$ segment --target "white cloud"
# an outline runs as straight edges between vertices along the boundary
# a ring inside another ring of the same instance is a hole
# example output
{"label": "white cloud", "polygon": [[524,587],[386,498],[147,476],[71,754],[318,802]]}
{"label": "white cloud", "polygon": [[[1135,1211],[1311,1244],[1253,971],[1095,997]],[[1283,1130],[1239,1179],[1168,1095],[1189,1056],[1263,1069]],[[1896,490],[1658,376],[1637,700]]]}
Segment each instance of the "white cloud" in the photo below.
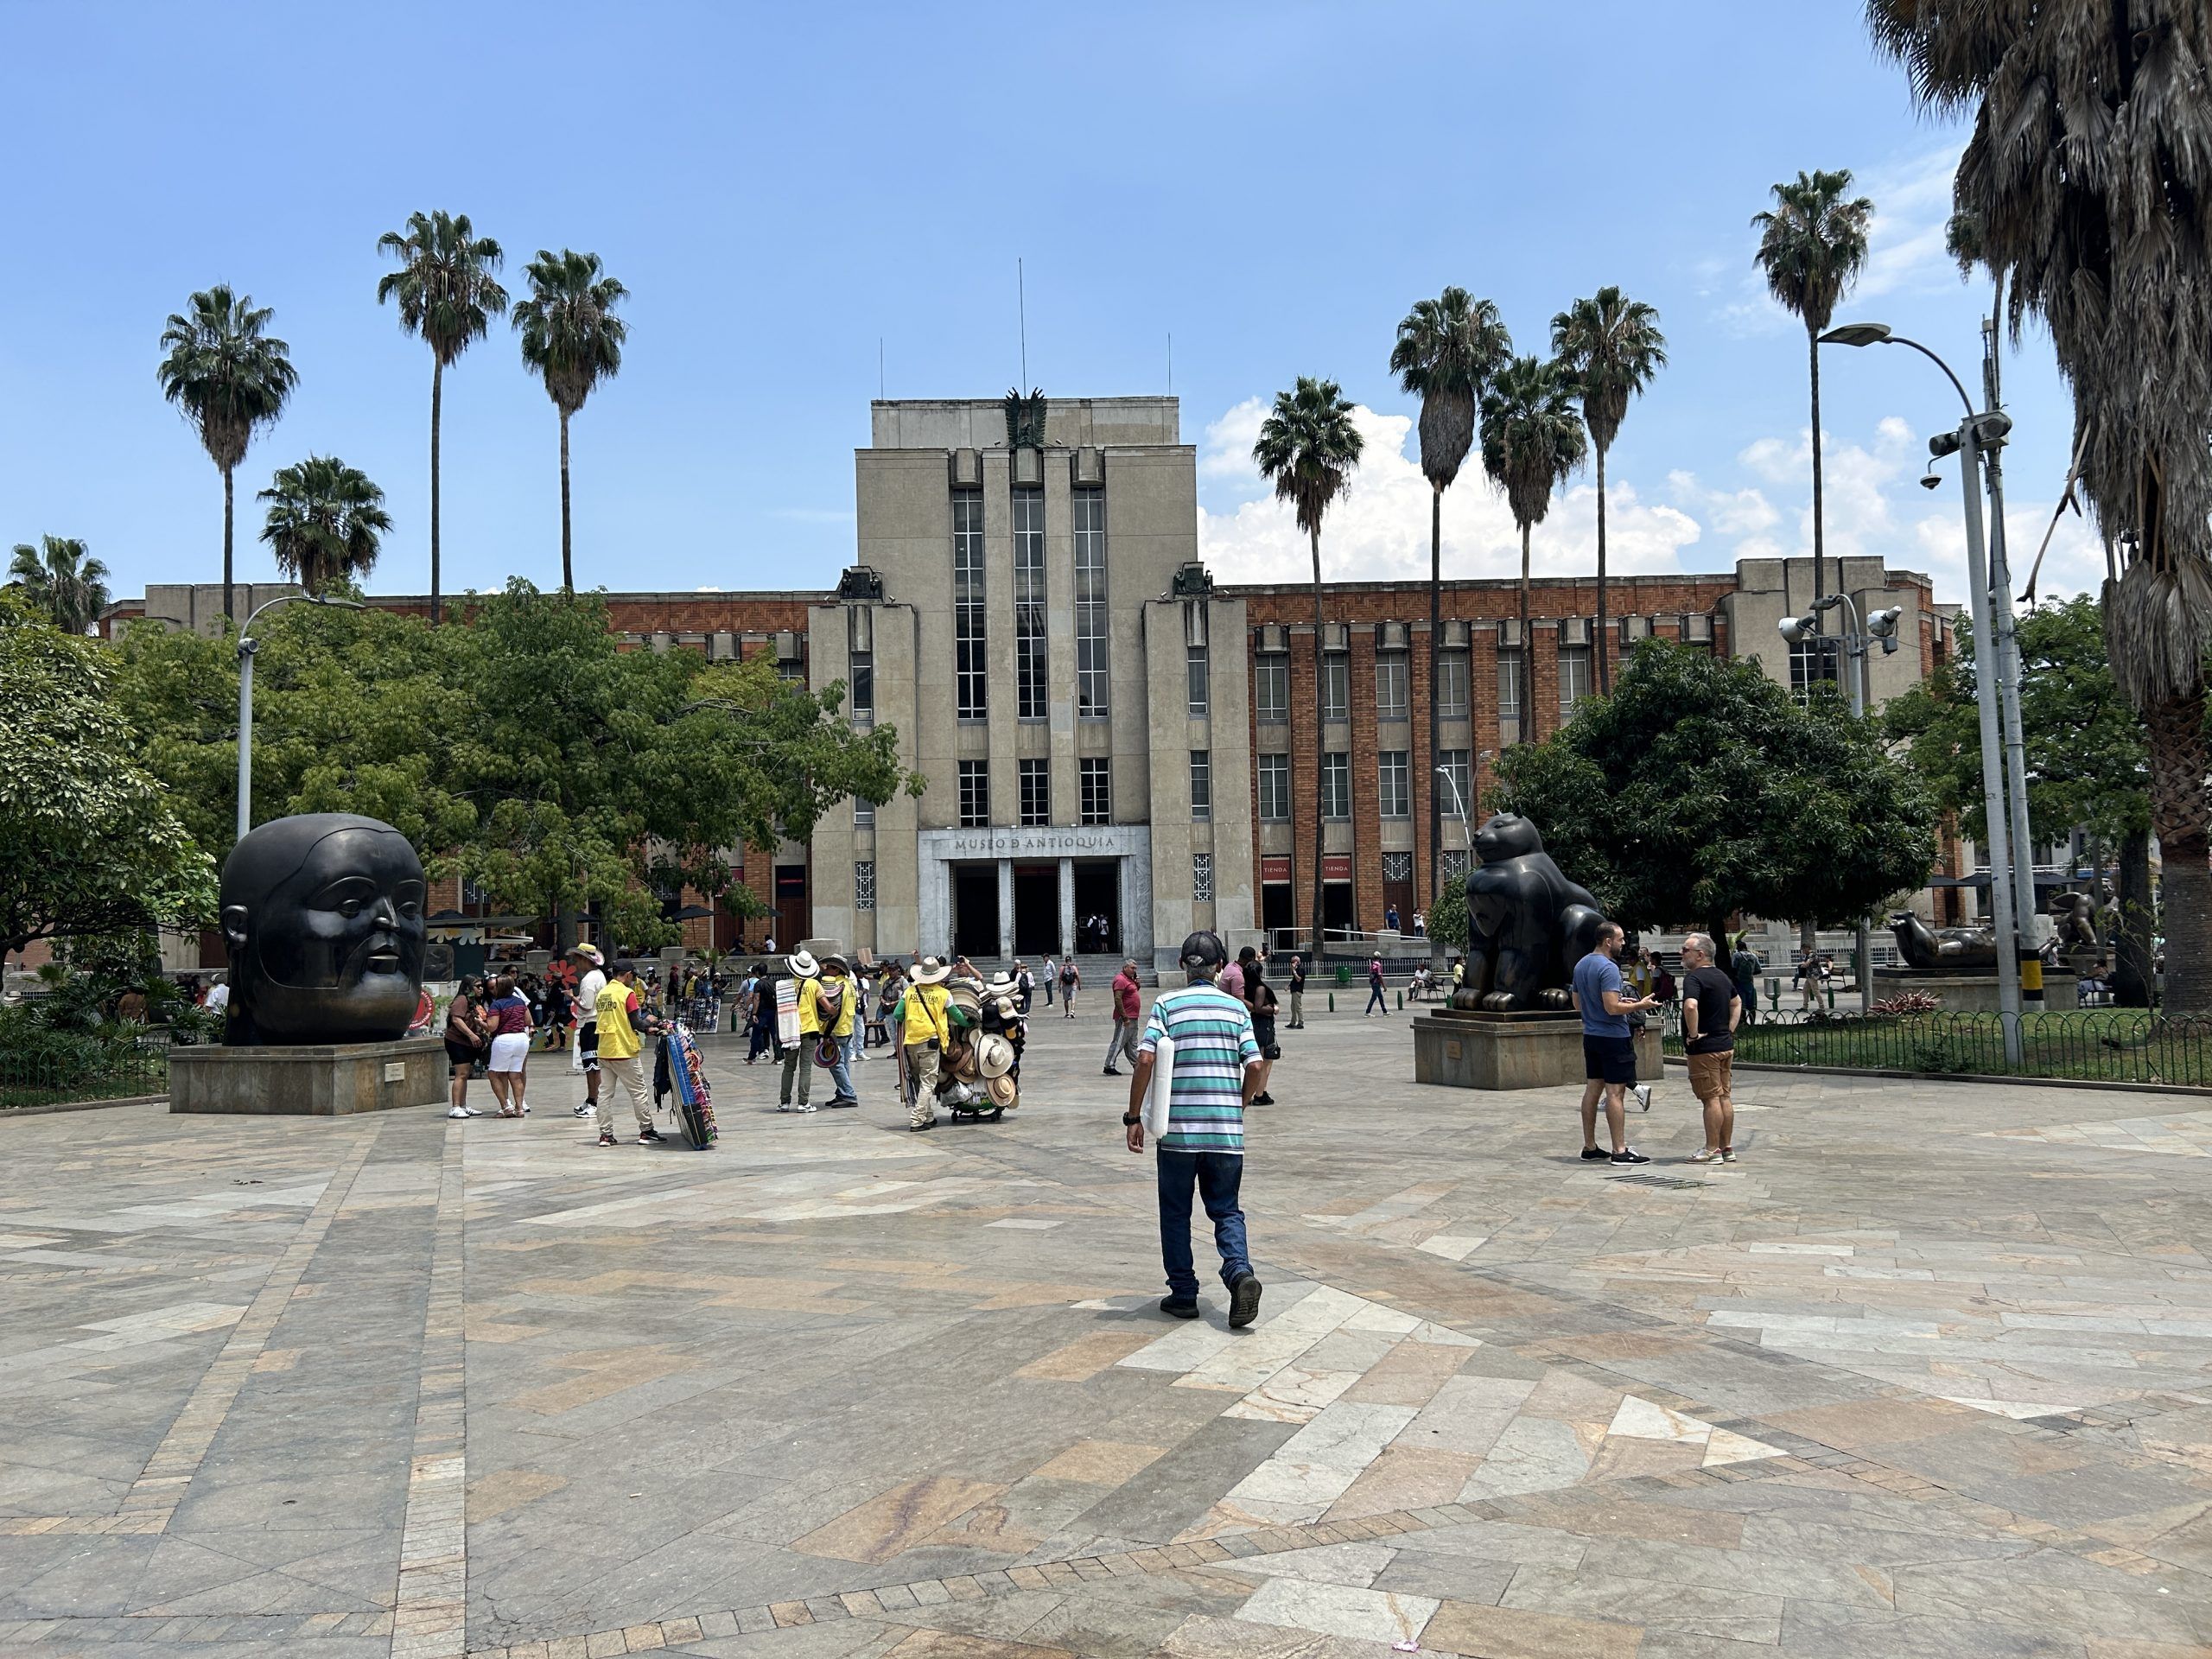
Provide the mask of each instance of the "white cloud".
{"label": "white cloud", "polygon": [[[1413,418],[1357,407],[1353,418],[1366,443],[1363,461],[1323,526],[1323,573],[1328,580],[1427,580],[1429,569],[1430,488],[1420,468]],[[1231,490],[1243,486],[1252,495],[1228,512],[1199,512],[1199,550],[1218,579],[1231,582],[1288,582],[1311,578],[1310,550],[1288,505],[1275,499],[1250,461],[1249,450],[1266,406],[1257,397],[1239,404],[1208,427],[1201,450],[1200,474]],[[1443,507],[1443,568],[1447,577],[1518,577],[1520,538],[1510,512],[1471,454]],[[1686,568],[1681,553],[1701,539],[1699,521],[1675,505],[1646,504],[1631,480],[1609,478],[1608,566],[1623,574],[1675,571]],[[1586,574],[1594,563],[1596,492],[1586,474],[1558,498],[1531,539],[1532,575]],[[1716,554],[1699,563],[1719,569],[1726,561]]]}

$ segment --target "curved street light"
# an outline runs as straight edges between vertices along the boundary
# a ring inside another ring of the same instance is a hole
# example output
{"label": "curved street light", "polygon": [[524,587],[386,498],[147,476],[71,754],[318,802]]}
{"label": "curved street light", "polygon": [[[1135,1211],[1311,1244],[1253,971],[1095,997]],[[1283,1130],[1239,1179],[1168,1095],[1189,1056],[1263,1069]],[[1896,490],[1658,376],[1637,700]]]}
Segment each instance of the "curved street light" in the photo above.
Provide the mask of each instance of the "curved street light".
{"label": "curved street light", "polygon": [[238,764],[237,838],[242,840],[251,830],[252,695],[254,659],[260,642],[250,633],[254,620],[264,613],[283,605],[302,601],[328,607],[361,610],[368,607],[358,601],[302,592],[282,594],[253,609],[241,626],[236,650],[239,669]]}

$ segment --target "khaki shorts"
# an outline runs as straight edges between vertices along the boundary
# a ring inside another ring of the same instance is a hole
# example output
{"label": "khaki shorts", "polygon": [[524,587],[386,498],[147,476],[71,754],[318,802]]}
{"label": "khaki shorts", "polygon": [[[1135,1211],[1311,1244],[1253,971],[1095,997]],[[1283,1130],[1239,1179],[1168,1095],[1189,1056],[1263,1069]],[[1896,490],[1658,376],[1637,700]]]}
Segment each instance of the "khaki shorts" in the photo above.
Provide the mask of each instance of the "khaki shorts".
{"label": "khaki shorts", "polygon": [[1689,1084],[1695,1097],[1702,1103],[1732,1096],[1732,1051],[1687,1056]]}

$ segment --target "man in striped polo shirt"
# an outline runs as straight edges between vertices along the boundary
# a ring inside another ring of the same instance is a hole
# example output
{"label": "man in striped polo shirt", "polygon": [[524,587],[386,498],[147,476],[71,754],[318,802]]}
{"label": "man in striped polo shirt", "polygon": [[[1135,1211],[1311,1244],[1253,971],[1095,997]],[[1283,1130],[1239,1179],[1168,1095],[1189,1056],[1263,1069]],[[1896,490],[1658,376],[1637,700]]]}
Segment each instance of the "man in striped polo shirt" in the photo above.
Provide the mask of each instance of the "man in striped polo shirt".
{"label": "man in striped polo shirt", "polygon": [[1123,1118],[1128,1147],[1135,1154],[1145,1150],[1141,1110],[1153,1077],[1160,1039],[1173,1044],[1168,1122],[1156,1150],[1161,1243],[1169,1294],[1159,1304],[1162,1312],[1179,1318],[1195,1318],[1199,1311],[1191,1232],[1193,1186],[1214,1225],[1223,1281],[1230,1293],[1230,1326],[1248,1326],[1256,1316],[1262,1288],[1249,1262],[1244,1217],[1238,1203],[1243,1162],[1243,1110],[1260,1090],[1262,1057],[1246,1005],[1214,983],[1227,958],[1218,937],[1201,931],[1184,940],[1180,961],[1191,983],[1155,999],[1134,1065],[1128,1109]]}

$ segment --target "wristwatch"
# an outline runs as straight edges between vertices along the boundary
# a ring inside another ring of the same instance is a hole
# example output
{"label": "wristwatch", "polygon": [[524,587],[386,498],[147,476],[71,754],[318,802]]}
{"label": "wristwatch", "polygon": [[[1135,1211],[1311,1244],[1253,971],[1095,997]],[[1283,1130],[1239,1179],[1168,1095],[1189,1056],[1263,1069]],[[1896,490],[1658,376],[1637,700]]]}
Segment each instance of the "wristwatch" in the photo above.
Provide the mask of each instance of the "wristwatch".
{"label": "wristwatch", "polygon": [[1141,1122],[1141,1114],[1131,1112],[1124,1112],[1122,1120],[1126,1126],[1135,1126]]}

